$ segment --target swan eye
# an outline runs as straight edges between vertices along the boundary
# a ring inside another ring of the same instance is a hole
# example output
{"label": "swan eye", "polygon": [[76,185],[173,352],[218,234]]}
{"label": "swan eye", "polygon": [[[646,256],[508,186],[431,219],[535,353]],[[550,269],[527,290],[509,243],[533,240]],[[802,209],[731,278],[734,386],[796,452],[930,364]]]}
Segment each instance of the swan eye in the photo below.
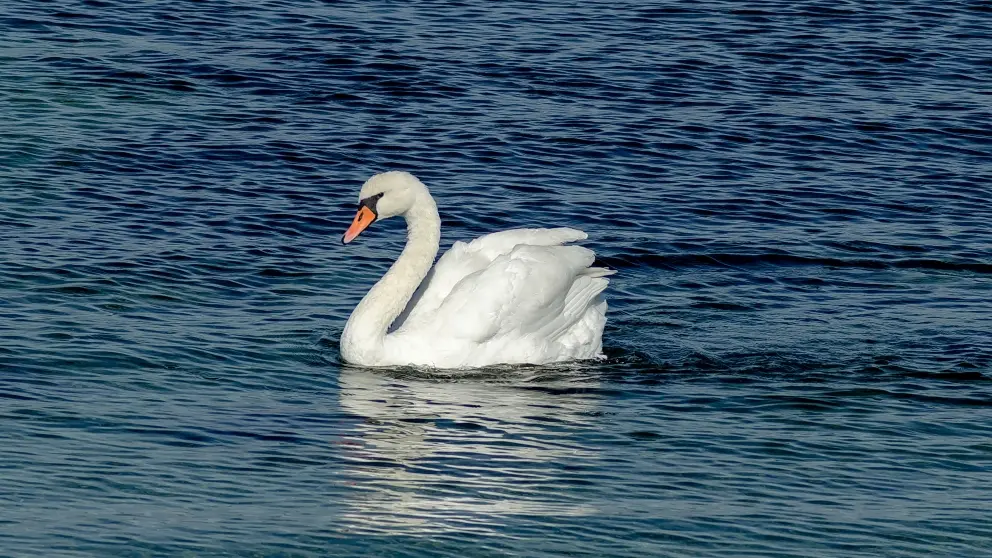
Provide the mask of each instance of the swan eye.
{"label": "swan eye", "polygon": [[372,196],[362,199],[359,204],[359,211],[363,208],[368,208],[377,218],[378,212],[376,206],[379,199],[383,197],[384,193],[379,193]]}

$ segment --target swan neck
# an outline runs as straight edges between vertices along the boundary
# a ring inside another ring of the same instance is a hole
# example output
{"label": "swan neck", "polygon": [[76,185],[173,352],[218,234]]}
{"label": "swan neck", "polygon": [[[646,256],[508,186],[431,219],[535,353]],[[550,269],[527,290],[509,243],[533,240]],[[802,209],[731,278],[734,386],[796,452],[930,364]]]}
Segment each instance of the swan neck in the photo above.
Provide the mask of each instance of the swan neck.
{"label": "swan neck", "polygon": [[342,355],[349,363],[373,365],[380,363],[388,328],[406,307],[418,287],[428,273],[439,249],[440,235],[440,220],[434,200],[425,191],[403,215],[407,224],[407,241],[401,254],[379,281],[370,290],[351,314],[341,338]]}

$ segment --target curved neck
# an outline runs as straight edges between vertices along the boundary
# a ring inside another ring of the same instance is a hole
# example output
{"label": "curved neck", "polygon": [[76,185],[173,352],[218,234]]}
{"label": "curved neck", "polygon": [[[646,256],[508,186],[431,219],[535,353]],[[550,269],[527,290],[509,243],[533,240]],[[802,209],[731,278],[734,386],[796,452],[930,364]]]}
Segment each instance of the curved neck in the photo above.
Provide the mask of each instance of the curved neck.
{"label": "curved neck", "polygon": [[440,235],[440,219],[435,202],[425,190],[417,196],[410,209],[403,215],[407,223],[407,242],[401,254],[385,274],[370,290],[353,311],[341,336],[341,354],[347,361],[358,364],[374,364],[382,348],[388,328],[404,309],[431,267],[439,249]]}

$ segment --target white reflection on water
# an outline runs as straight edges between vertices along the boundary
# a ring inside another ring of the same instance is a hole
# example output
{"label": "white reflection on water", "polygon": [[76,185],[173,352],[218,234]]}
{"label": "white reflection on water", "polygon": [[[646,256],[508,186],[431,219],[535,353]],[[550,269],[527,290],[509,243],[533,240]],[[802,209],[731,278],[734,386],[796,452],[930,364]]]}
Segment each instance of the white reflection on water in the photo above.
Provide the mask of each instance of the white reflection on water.
{"label": "white reflection on water", "polygon": [[356,529],[373,531],[394,530],[431,532],[466,529],[466,523],[480,529],[494,528],[493,519],[514,515],[563,517],[592,515],[599,512],[570,485],[571,493],[562,489],[572,475],[570,469],[597,459],[597,453],[581,445],[575,434],[588,428],[590,417],[597,414],[599,396],[592,393],[557,393],[543,382],[533,384],[519,375],[506,384],[491,376],[432,377],[344,367],[340,377],[341,409],[363,418],[349,438],[345,455],[358,496],[346,504],[342,519]]}

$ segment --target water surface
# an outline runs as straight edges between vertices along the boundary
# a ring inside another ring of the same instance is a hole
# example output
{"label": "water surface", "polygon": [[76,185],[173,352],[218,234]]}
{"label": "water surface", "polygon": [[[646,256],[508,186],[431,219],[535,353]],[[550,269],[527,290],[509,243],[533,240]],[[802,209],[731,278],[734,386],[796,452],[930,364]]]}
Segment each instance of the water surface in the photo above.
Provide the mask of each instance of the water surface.
{"label": "water surface", "polygon": [[[0,556],[507,556],[984,556],[991,555],[992,385],[992,14],[987,2],[665,2],[645,3],[239,2],[163,3],[93,1],[4,4],[0,18]],[[444,245],[508,227],[565,225],[584,229],[603,263],[619,270],[611,286],[605,361],[463,372],[361,369],[342,364],[336,341],[351,309],[402,248],[402,223],[380,222],[353,246],[338,245],[364,179],[386,168],[411,170],[431,188],[442,208]]]}

